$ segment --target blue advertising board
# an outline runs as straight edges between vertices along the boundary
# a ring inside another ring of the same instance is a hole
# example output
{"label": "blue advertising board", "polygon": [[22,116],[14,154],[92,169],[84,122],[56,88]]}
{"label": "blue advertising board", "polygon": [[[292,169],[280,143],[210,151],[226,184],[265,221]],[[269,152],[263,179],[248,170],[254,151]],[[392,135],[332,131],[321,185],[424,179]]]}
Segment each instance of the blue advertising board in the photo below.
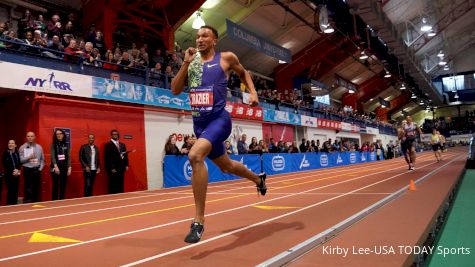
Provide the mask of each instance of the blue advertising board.
{"label": "blue advertising board", "polygon": [[173,95],[171,91],[166,89],[121,81],[95,77],[93,77],[92,84],[92,97],[102,99],[128,102],[174,108],[186,110],[190,110],[190,106],[188,94],[184,93],[177,95]]}
{"label": "blue advertising board", "polygon": [[[165,156],[164,161],[164,188],[188,185],[191,185],[192,168],[187,156]],[[238,179],[241,178],[230,174],[222,173],[220,169],[210,160],[206,158],[205,165],[208,171],[209,182],[214,182]],[[258,173],[262,172],[261,167],[260,155],[230,155],[230,158],[238,161],[242,163],[253,172]]]}

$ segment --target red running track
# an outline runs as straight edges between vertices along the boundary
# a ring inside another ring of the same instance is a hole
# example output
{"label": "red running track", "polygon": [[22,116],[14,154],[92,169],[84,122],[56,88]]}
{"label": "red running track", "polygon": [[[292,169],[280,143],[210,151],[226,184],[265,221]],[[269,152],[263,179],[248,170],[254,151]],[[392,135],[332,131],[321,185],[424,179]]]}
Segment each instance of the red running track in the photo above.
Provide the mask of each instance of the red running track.
{"label": "red running track", "polygon": [[[418,155],[418,162],[416,171],[408,171],[404,160],[400,158],[391,160],[273,176],[268,177],[268,194],[264,197],[258,197],[254,187],[247,179],[210,184],[208,190],[205,230],[202,242],[190,245],[183,242],[194,213],[194,205],[191,187],[187,187],[101,196],[79,199],[40,203],[41,207],[33,208],[31,204],[4,207],[0,208],[0,266],[7,266],[162,266],[254,266],[323,231],[407,185],[411,179],[415,180],[435,170],[434,175],[439,171],[463,167],[465,149],[456,149],[444,154],[445,160],[437,164],[432,153],[422,153]],[[66,238],[72,242],[57,242],[53,239],[44,239],[42,235]]]}

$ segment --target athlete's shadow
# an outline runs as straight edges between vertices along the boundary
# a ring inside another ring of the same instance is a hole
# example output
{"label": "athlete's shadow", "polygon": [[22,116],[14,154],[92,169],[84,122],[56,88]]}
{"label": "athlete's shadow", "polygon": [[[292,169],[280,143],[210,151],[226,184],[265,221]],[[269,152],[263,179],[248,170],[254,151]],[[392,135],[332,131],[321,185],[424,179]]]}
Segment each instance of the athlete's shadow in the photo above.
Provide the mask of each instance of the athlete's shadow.
{"label": "athlete's shadow", "polygon": [[[276,234],[281,231],[293,228],[295,230],[300,230],[305,228],[303,223],[299,222],[285,223],[280,223],[276,222],[274,223],[266,224],[253,227],[248,230],[239,232],[232,235],[236,237],[234,241],[224,246],[210,250],[206,250],[190,258],[193,260],[197,260],[202,259],[214,253],[219,252],[233,250],[238,247],[247,245]],[[231,229],[224,232],[231,232],[240,228],[236,229]]]}

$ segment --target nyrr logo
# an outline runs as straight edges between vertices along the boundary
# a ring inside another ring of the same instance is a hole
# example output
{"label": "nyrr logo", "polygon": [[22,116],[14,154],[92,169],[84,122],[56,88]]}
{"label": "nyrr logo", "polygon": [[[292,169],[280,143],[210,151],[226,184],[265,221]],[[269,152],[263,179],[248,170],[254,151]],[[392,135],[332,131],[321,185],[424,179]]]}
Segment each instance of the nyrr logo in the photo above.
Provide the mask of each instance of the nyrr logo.
{"label": "nyrr logo", "polygon": [[278,155],[272,158],[272,169],[275,171],[280,171],[284,170],[285,166],[285,160],[282,156]]}
{"label": "nyrr logo", "polygon": [[370,159],[371,161],[375,161],[376,157],[375,159],[375,154],[376,153],[372,152],[370,154]]}
{"label": "nyrr logo", "polygon": [[322,154],[321,156],[320,154],[320,164],[323,168],[324,167],[328,166],[328,156],[326,154]]}
{"label": "nyrr logo", "polygon": [[51,89],[51,88],[59,90],[69,91],[73,91],[70,84],[69,83],[55,80],[55,76],[54,72],[51,72],[51,73],[47,75],[49,79],[44,79],[32,77],[29,77],[24,85],[27,86],[45,88]]}
{"label": "nyrr logo", "polygon": [[[188,159],[184,164],[183,169],[183,173],[185,178],[189,181],[191,181],[192,173],[192,168],[190,163]],[[205,161],[205,166],[207,170],[208,168],[207,163]]]}
{"label": "nyrr logo", "polygon": [[304,154],[302,161],[301,161],[299,169],[306,168],[310,166],[310,164],[306,158],[306,155]]}
{"label": "nyrr logo", "polygon": [[351,164],[356,163],[357,158],[356,160],[356,154],[355,153],[351,153],[350,156],[350,162]]}

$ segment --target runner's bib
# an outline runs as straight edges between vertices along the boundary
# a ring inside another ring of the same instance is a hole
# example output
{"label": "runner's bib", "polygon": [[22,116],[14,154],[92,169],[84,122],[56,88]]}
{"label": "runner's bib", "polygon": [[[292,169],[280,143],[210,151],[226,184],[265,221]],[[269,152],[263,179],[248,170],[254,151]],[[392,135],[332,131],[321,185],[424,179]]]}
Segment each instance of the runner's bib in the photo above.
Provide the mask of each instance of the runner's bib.
{"label": "runner's bib", "polygon": [[195,112],[202,114],[211,112],[213,109],[214,101],[213,90],[213,86],[201,86],[203,87],[199,87],[191,88],[189,95],[190,101],[191,111],[192,109],[193,114],[195,114]]}

